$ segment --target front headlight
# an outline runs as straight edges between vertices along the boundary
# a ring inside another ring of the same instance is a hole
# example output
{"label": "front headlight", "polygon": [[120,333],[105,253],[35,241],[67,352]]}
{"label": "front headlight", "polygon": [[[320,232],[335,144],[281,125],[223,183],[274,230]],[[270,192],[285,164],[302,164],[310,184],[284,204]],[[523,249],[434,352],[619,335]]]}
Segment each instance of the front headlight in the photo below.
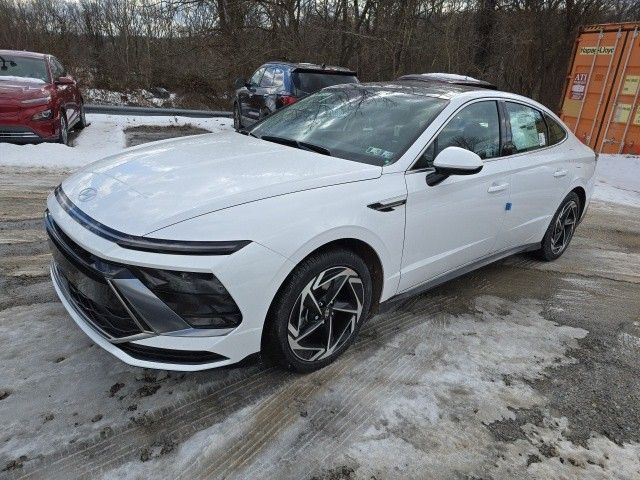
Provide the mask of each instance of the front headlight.
{"label": "front headlight", "polygon": [[227,290],[213,274],[209,273],[184,272],[152,269],[146,268],[135,268],[134,272],[140,281],[144,284],[162,301],[194,328],[232,328],[238,326],[242,320],[242,316],[237,305]]}
{"label": "front headlight", "polygon": [[32,120],[36,121],[43,120],[51,119],[52,117],[52,109],[48,109],[37,113],[32,116]]}

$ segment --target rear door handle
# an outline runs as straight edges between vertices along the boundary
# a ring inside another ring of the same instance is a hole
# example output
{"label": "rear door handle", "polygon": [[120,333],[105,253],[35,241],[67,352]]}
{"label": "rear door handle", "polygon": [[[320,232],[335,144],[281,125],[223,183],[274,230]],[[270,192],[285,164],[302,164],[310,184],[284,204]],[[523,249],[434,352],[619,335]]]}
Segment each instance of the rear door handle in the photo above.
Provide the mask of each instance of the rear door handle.
{"label": "rear door handle", "polygon": [[499,192],[504,191],[508,188],[509,184],[510,183],[497,184],[493,183],[488,189],[488,193],[495,193]]}
{"label": "rear door handle", "polygon": [[567,170],[558,170],[554,172],[553,176],[556,178],[558,178],[566,176],[568,172]]}

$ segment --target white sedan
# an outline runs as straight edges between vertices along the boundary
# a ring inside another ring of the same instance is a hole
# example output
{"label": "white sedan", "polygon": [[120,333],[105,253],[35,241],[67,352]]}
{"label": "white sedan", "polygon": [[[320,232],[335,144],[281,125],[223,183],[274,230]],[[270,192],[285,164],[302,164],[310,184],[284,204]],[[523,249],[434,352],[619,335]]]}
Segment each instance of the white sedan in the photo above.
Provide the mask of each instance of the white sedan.
{"label": "white sedan", "polygon": [[304,372],[326,366],[350,346],[364,321],[383,304],[424,290],[493,261],[522,251],[535,251],[541,260],[555,260],[564,252],[586,210],[593,187],[596,155],[573,135],[551,111],[532,100],[513,94],[438,81],[400,80],[392,83],[345,85],[325,89],[274,114],[246,131],[202,135],[147,144],[94,163],[65,180],[48,199],[45,221],[53,253],[52,276],[59,297],[73,319],[94,342],[132,366],[178,370],[198,370],[235,363],[259,350],[285,367]]}

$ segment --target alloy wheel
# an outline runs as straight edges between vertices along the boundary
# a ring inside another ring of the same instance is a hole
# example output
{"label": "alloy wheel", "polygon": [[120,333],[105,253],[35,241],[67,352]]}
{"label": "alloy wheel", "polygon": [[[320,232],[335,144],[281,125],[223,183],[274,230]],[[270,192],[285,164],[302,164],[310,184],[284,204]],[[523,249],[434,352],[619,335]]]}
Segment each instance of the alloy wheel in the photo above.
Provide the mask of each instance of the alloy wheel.
{"label": "alloy wheel", "polygon": [[566,203],[557,217],[551,237],[551,250],[554,255],[557,255],[563,251],[569,243],[574,233],[578,218],[578,207],[574,200]]}
{"label": "alloy wheel", "polygon": [[307,284],[297,299],[289,316],[288,329],[288,343],[294,355],[304,361],[310,362],[324,359],[342,347],[351,337],[362,314],[364,298],[364,290],[362,282],[356,271],[348,267],[340,266],[327,269],[316,276]]}
{"label": "alloy wheel", "polygon": [[67,145],[68,143],[68,131],[65,117],[62,114],[60,117],[60,140],[62,144]]}

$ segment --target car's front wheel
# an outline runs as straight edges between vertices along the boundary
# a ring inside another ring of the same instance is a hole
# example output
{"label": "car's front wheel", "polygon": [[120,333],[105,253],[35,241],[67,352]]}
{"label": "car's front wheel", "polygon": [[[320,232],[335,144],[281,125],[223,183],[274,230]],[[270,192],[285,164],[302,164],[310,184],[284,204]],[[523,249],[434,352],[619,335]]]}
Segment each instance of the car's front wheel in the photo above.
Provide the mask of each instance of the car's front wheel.
{"label": "car's front wheel", "polygon": [[60,143],[64,145],[68,145],[69,140],[68,135],[68,125],[65,116],[61,113],[60,115],[59,128],[58,143]]}
{"label": "car's front wheel", "polygon": [[76,124],[75,128],[79,130],[84,129],[88,124],[86,117],[84,103],[81,103],[80,108],[79,115],[79,119],[77,123]]}
{"label": "car's front wheel", "polygon": [[284,367],[300,372],[309,372],[323,367],[335,360],[352,343],[369,312],[372,300],[372,280],[368,267],[358,255],[348,250],[337,249],[318,253],[304,260],[287,279],[273,305],[267,322],[263,346],[266,354]]}
{"label": "car's front wheel", "polygon": [[539,258],[546,261],[551,261],[560,257],[566,250],[572,238],[578,223],[581,209],[581,203],[578,196],[575,192],[571,192],[565,198],[556,212],[546,232],[541,244],[541,248],[536,253]]}

